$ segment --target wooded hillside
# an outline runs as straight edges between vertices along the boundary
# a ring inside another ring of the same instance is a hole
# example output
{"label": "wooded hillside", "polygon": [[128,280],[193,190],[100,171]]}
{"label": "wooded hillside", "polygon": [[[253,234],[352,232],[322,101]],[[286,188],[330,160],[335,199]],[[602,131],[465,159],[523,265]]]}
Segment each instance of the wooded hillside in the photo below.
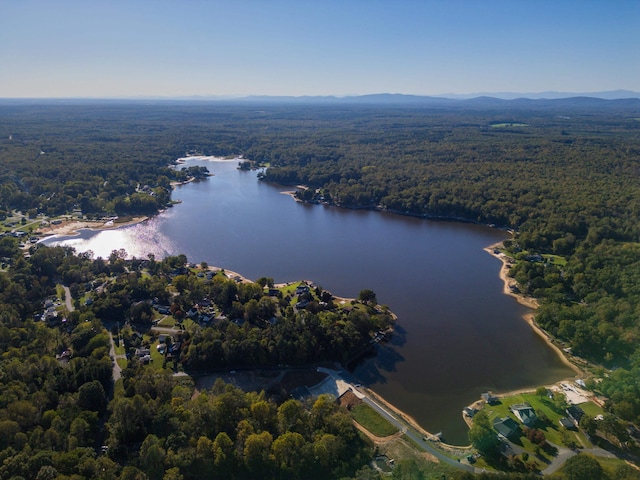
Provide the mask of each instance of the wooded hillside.
{"label": "wooded hillside", "polygon": [[[183,154],[240,155],[255,165],[267,165],[264,180],[311,187],[299,193],[302,200],[359,208],[376,208],[425,217],[443,217],[490,224],[515,230],[514,239],[505,245],[515,262],[511,272],[521,291],[541,299],[537,322],[578,355],[599,365],[604,381],[589,384],[609,397],[607,409],[626,421],[640,422],[640,221],[640,110],[620,102],[584,107],[563,104],[553,108],[495,108],[489,111],[385,106],[343,106],[107,103],[97,104],[3,104],[0,110],[0,221],[19,212],[30,218],[74,212],[86,216],[150,214],[170,202],[170,182],[198,172],[181,172],[168,166]],[[76,328],[61,334],[32,319],[59,279],[78,287],[119,263],[89,262],[62,249],[24,259],[13,237],[1,237],[0,341],[3,345],[0,432],[3,468],[26,479],[46,466],[61,469],[87,461],[87,474],[69,468],[67,473],[89,477],[99,468],[125,474],[116,466],[81,449],[95,447],[94,427],[104,418],[106,406],[90,403],[108,385],[109,361],[100,319],[124,313],[148,319],[149,312],[134,304],[141,289],[163,293],[162,281],[123,276],[114,281],[112,292],[81,317],[72,319]],[[248,335],[244,344],[235,342],[235,327],[201,334],[202,349],[190,345],[184,356],[196,369],[228,364],[228,358],[211,355],[217,348],[228,356],[251,350],[262,359],[285,344],[313,339],[288,337],[283,323],[267,328],[273,333],[265,343]],[[191,401],[171,384],[172,394],[148,384],[144,409],[138,396],[138,380],[133,380],[129,395],[117,405],[154,418],[162,413],[178,432],[195,419],[183,417],[178,404]],[[152,428],[133,432],[130,441],[141,443],[151,469],[156,455],[169,455],[167,432],[154,423]],[[313,312],[317,334],[335,337],[331,329],[348,329],[346,339],[370,330],[369,320],[357,314],[342,326],[329,313]],[[236,290],[226,312],[265,322],[265,304],[250,295],[241,303]],[[313,423],[303,433],[287,436],[305,451],[325,434],[338,435],[329,426]],[[259,403],[272,416],[277,406],[221,388],[201,403],[214,407],[218,394],[236,397],[243,412]],[[256,430],[232,431],[232,443],[245,435],[257,442],[270,440]],[[66,369],[55,359],[71,345],[79,352]],[[356,465],[344,459],[327,468],[334,472],[352,472]],[[272,423],[271,442],[286,434],[271,416],[263,417]],[[330,344],[321,352],[329,357],[340,350],[339,344]],[[266,459],[243,462],[243,475]],[[188,295],[193,278],[179,279]],[[313,405],[304,418],[313,419]],[[217,432],[206,437],[215,444]]]}

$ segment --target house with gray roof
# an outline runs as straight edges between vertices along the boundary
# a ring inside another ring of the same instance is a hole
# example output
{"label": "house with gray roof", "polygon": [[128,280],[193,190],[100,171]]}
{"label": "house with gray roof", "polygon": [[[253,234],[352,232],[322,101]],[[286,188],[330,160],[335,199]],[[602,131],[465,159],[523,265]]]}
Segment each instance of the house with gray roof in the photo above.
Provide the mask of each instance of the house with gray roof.
{"label": "house with gray roof", "polygon": [[521,404],[515,404],[510,407],[511,412],[526,426],[531,427],[537,422],[537,417],[533,408],[527,403]]}
{"label": "house with gray roof", "polygon": [[508,439],[517,434],[519,430],[518,424],[510,417],[505,417],[503,418],[498,418],[494,419],[493,424],[493,428],[498,432],[498,436],[503,438]]}

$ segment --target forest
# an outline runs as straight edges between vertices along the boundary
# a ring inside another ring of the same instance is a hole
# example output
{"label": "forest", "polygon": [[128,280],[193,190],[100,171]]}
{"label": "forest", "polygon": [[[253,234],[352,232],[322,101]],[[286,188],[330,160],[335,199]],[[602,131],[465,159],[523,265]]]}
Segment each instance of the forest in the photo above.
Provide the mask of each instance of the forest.
{"label": "forest", "polygon": [[[185,256],[126,260],[115,250],[109,259],[92,259],[88,254],[78,255],[69,247],[30,247],[31,255],[25,259],[14,238],[6,237],[13,245],[8,272],[2,272],[0,346],[2,353],[0,383],[0,478],[257,478],[348,478],[367,464],[372,454],[371,446],[358,435],[348,412],[327,395],[312,399],[297,399],[275,393],[247,392],[218,380],[209,390],[196,389],[190,375],[174,376],[174,372],[211,371],[221,367],[307,365],[323,361],[347,361],[350,356],[369,347],[374,332],[390,327],[393,316],[375,303],[375,294],[367,289],[345,309],[335,304],[331,293],[299,283],[283,295],[267,277],[255,282],[239,282],[218,271],[211,275],[197,275],[207,266],[188,264]],[[160,301],[168,305],[167,316],[185,327],[177,331],[172,356],[152,367],[134,352],[149,346],[149,334]],[[44,299],[57,298],[56,281],[68,283],[76,308],[57,321],[40,319]],[[125,347],[127,357],[118,382],[113,382],[110,333]],[[208,310],[215,309],[215,324],[198,323],[185,313],[206,299]]]}
{"label": "forest", "polygon": [[[428,218],[479,222],[514,231],[513,239],[504,245],[513,262],[511,272],[522,292],[540,299],[535,321],[576,355],[592,363],[595,381],[587,384],[607,396],[607,410],[628,422],[640,423],[640,120],[639,107],[618,102],[585,105],[473,108],[360,105],[306,105],[113,102],[94,103],[4,103],[0,108],[0,220],[5,233],[13,229],[3,221],[19,211],[30,218],[74,213],[90,217],[151,214],[171,203],[171,182],[208,174],[203,171],[186,172],[174,167],[175,159],[190,153],[244,156],[243,168],[263,166],[262,181],[307,186],[297,194],[304,201],[382,210]],[[91,468],[111,472],[104,478],[132,478],[145,468],[145,455],[160,455],[175,474],[187,477],[179,448],[188,448],[194,463],[200,441],[194,437],[171,444],[166,425],[182,433],[193,419],[183,418],[192,385],[153,384],[167,379],[149,379],[133,364],[124,371],[132,386],[109,405],[95,401],[110,389],[111,367],[103,324],[118,317],[150,321],[150,311],[136,302],[150,295],[167,300],[168,280],[153,269],[150,276],[123,264],[122,258],[90,259],[66,250],[38,251],[25,259],[12,236],[2,235],[0,246],[3,268],[0,272],[0,340],[2,344],[1,457],[0,478],[33,478],[47,466],[65,475],[93,478]],[[192,336],[180,359],[187,368],[204,369],[235,364],[243,357],[250,363],[303,363],[339,356],[345,342],[354,347],[387,320],[371,320],[371,309],[356,310],[351,319],[337,321],[332,312],[306,310],[313,333],[296,325],[297,315],[285,301],[272,303],[216,276],[206,295],[219,295],[220,313],[247,320],[241,329],[231,321]],[[242,436],[274,446],[284,434],[308,453],[325,434],[353,440],[353,432],[313,420],[315,405],[300,405],[309,425],[294,432],[277,423],[278,404],[219,385],[199,401],[213,409],[219,395],[231,397],[254,430],[233,428],[202,433],[202,449],[220,447],[222,430],[231,441],[239,479],[252,473]],[[76,294],[99,275],[114,276],[110,292],[85,311],[77,310],[67,327],[50,328],[33,319],[59,281],[69,285]],[[353,475],[366,455],[364,445],[351,443],[358,450],[322,471],[333,476]],[[176,279],[181,291],[173,311],[186,312],[190,296],[204,293],[192,274]],[[117,405],[143,414],[136,430],[119,433],[113,417]],[[109,431],[114,453],[96,456],[95,431]],[[284,460],[274,465],[275,450],[261,468],[283,468],[281,478],[297,477]],[[256,403],[269,412],[268,429],[249,414]],[[135,446],[135,458],[125,458],[117,445],[123,441]],[[65,367],[56,357],[69,348],[75,354]],[[265,320],[276,308],[284,320],[273,325]],[[165,416],[163,428],[151,420]],[[322,302],[320,290],[312,300]]]}

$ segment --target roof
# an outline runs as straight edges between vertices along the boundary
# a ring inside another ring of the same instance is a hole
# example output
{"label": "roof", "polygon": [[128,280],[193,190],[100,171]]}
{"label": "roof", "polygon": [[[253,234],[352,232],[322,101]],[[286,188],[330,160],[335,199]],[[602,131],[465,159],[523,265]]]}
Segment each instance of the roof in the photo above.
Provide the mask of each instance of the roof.
{"label": "roof", "polygon": [[481,394],[481,397],[485,402],[490,404],[498,401],[498,397],[497,397],[488,392]]}
{"label": "roof", "polygon": [[515,404],[510,407],[510,409],[519,420],[526,425],[530,425],[534,423],[537,419],[534,409],[530,405],[525,403],[526,404]]}
{"label": "roof", "polygon": [[506,417],[502,418],[498,418],[494,419],[493,424],[493,428],[501,435],[508,438],[515,434],[518,430],[518,426],[516,422],[510,417]]}
{"label": "roof", "polygon": [[566,428],[571,429],[575,427],[573,421],[565,417],[561,417],[563,418],[560,418],[559,422],[561,426]]}
{"label": "roof", "polygon": [[578,406],[576,405],[572,405],[566,409],[567,414],[574,419],[579,422],[582,417],[586,413]]}

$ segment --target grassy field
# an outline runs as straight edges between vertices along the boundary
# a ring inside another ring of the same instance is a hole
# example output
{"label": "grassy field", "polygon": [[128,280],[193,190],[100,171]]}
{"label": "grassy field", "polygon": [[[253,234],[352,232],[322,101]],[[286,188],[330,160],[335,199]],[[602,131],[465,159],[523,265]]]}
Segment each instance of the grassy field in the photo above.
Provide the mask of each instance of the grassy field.
{"label": "grassy field", "polygon": [[[625,477],[616,476],[616,470],[620,468],[629,468],[634,469],[627,462],[621,459],[615,458],[610,458],[596,457],[596,459],[600,464],[609,476],[609,478],[627,478]],[[636,477],[629,477],[632,478],[638,478]]]}
{"label": "grassy field", "polygon": [[435,461],[426,453],[417,450],[402,437],[380,448],[380,453],[394,460],[393,478],[402,479],[431,479],[454,478],[460,471],[444,463]]}
{"label": "grassy field", "polygon": [[366,404],[360,404],[353,408],[352,413],[355,420],[374,435],[381,437],[389,436],[397,432],[397,429]]}
{"label": "grassy field", "polygon": [[543,257],[548,263],[555,265],[562,266],[560,267],[565,266],[567,262],[565,258],[561,256],[550,254],[544,254]]}
{"label": "grassy field", "polygon": [[[509,412],[509,407],[514,404],[523,403],[529,403],[533,408],[538,416],[542,416],[547,418],[549,422],[544,422],[540,421],[537,428],[543,432],[547,440],[557,445],[564,445],[568,442],[574,442],[578,445],[591,446],[586,437],[579,432],[565,429],[560,427],[559,422],[560,418],[566,417],[566,413],[558,408],[554,401],[546,396],[539,396],[533,393],[520,394],[502,398],[500,403],[493,405],[487,405],[485,408],[489,414],[491,421],[495,418],[509,416],[519,423],[513,414]],[[590,402],[579,405],[588,414],[594,416],[602,412],[601,408]],[[515,439],[514,443],[521,445],[530,452],[534,452],[535,446],[521,434],[520,439]]]}
{"label": "grassy field", "polygon": [[158,324],[158,326],[169,328],[173,327],[176,323],[174,317],[170,315],[167,315],[163,317]]}

